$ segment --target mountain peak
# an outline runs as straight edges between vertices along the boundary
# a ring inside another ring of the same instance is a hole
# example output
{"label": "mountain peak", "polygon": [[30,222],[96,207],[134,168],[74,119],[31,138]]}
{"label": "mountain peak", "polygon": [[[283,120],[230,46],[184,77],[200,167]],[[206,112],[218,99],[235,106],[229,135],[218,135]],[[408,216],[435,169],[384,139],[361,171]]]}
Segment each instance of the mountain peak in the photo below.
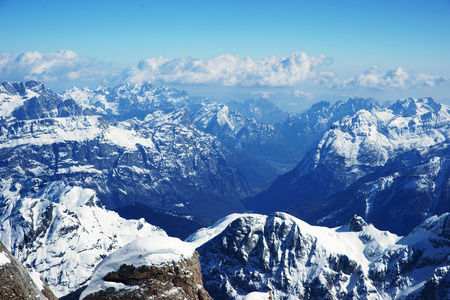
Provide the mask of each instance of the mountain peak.
{"label": "mountain peak", "polygon": [[32,80],[25,83],[25,87],[33,91],[38,92],[44,91],[45,89],[44,85],[40,82],[33,80]]}
{"label": "mountain peak", "polygon": [[30,91],[34,94],[40,94],[46,91],[46,90],[43,84],[37,81],[33,80],[25,82],[17,82],[13,83],[9,82],[4,82],[0,83],[0,93],[6,93],[10,95],[16,95],[25,96],[30,93]]}
{"label": "mountain peak", "polygon": [[353,218],[350,220],[349,229],[351,231],[357,232],[362,231],[367,224],[362,217],[359,216],[355,214]]}
{"label": "mountain peak", "polygon": [[427,98],[417,98],[419,99],[413,98],[401,99],[396,102],[389,107],[395,114],[404,115],[422,115],[429,112],[434,113],[438,113],[443,105],[437,103],[433,98],[429,97]]}

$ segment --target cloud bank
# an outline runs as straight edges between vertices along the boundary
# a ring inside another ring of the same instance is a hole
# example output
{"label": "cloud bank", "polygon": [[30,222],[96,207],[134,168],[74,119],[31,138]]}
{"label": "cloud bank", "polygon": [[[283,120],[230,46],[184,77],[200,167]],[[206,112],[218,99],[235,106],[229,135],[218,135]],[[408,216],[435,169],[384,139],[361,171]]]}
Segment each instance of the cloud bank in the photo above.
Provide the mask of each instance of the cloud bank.
{"label": "cloud bank", "polygon": [[351,78],[348,78],[340,81],[334,73],[330,72],[324,72],[320,73],[316,81],[320,85],[328,88],[343,89],[358,89],[356,88],[379,90],[389,90],[415,88],[433,87],[438,86],[447,81],[446,77],[429,75],[421,73],[417,74],[414,74],[404,67],[397,67],[384,73],[378,71],[378,66],[373,66],[363,72]]}
{"label": "cloud bank", "polygon": [[[0,80],[13,81],[39,80],[52,87],[62,87],[66,88],[88,83],[92,85],[105,84],[113,85],[126,81],[133,83],[148,81],[158,84],[195,84],[240,87],[253,87],[257,89],[261,87],[290,87],[295,89],[309,87],[336,90],[404,90],[414,88],[436,87],[448,81],[445,77],[429,75],[421,73],[415,74],[406,68],[398,67],[382,73],[377,66],[373,66],[361,73],[349,78],[342,79],[333,72],[325,68],[333,63],[333,59],[323,55],[311,56],[301,52],[297,52],[290,55],[281,57],[273,56],[261,59],[254,59],[237,55],[225,54],[207,59],[181,58],[171,59],[159,56],[139,61],[138,67],[132,67],[117,73],[112,64],[107,64],[88,57],[82,57],[72,51],[61,51],[42,54],[38,51],[11,54],[5,53],[0,53]],[[294,96],[305,96],[310,99],[312,94],[298,92]],[[319,66],[323,70],[318,72]]]}
{"label": "cloud bank", "polygon": [[332,64],[333,60],[322,55],[316,56],[310,56],[301,52],[297,52],[285,57],[279,57],[273,56],[262,59],[253,59],[249,57],[242,58],[238,55],[225,54],[207,59],[179,58],[173,59],[169,59],[162,57],[156,57],[140,61],[138,67],[129,70],[126,79],[131,82],[149,81],[167,83],[192,84],[216,84],[226,86],[293,86],[302,82],[315,76],[314,69],[320,66]]}
{"label": "cloud bank", "polygon": [[47,83],[76,80],[79,81],[96,81],[102,78],[107,78],[110,74],[108,69],[101,63],[97,63],[95,59],[85,57],[81,57],[73,51],[69,51],[61,50],[62,51],[47,53],[41,53],[36,51],[30,52],[7,54],[9,53],[0,53],[0,80],[16,81],[37,80]]}

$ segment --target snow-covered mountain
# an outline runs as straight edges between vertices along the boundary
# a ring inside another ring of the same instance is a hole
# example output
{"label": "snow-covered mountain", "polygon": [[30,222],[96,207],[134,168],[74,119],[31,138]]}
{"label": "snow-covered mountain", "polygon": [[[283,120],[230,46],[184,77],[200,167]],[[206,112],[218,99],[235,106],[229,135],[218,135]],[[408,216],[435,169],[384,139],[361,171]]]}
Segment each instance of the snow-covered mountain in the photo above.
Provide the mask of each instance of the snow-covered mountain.
{"label": "snow-covered mountain", "polygon": [[[356,297],[368,298],[417,297],[448,292],[448,215],[426,219],[433,215],[450,211],[449,150],[450,108],[429,98],[401,100],[389,107],[382,107],[370,99],[354,99],[333,104],[321,101],[303,114],[291,114],[276,125],[263,123],[281,120],[280,112],[270,104],[256,101],[240,104],[220,104],[211,99],[195,99],[176,89],[159,88],[147,83],[134,85],[124,84],[114,88],[100,87],[95,90],[72,88],[59,96],[35,81],[23,83],[0,83],[0,239],[25,266],[36,269],[47,280],[58,296],[70,293],[87,283],[95,266],[107,255],[136,238],[166,234],[150,224],[153,210],[160,210],[165,222],[181,219],[193,223],[201,219],[207,223],[231,213],[244,211],[243,197],[250,210],[265,213],[283,209],[307,222],[333,227],[347,223],[356,213],[380,229],[406,235],[424,220],[423,225],[404,238],[377,229],[355,217],[350,226],[331,229],[311,226],[284,213],[269,215],[231,215],[209,228],[197,232],[189,240],[199,251],[206,287],[213,297],[246,297],[252,295],[266,297],[270,291],[275,298],[293,296],[310,298],[312,294],[335,298]],[[249,198],[289,165],[293,167],[304,154],[303,158],[293,170],[281,176],[265,191],[254,198]],[[133,217],[150,216],[147,220],[126,220],[106,209],[116,209]]]}
{"label": "snow-covered mountain", "polygon": [[334,228],[312,226],[296,218],[284,213],[275,213],[269,216],[253,214],[234,215],[226,218],[207,229],[201,230],[187,240],[198,246],[200,256],[204,285],[214,299],[236,299],[253,292],[271,292],[275,299],[419,299],[444,299],[450,293],[449,276],[450,263],[447,256],[450,252],[449,214],[430,218],[408,235],[404,237],[376,229],[373,225],[369,225],[360,217],[355,216],[347,225]]}
{"label": "snow-covered mountain", "polygon": [[105,209],[131,207],[136,203],[141,203],[149,207],[182,214],[187,221],[196,219],[192,215],[200,216],[208,221],[243,209],[240,198],[251,195],[252,188],[241,171],[243,161],[254,161],[234,153],[223,145],[217,137],[199,130],[193,125],[188,107],[197,103],[183,92],[165,88],[157,88],[149,84],[133,85],[125,84],[113,89],[101,87],[93,91],[75,88],[59,96],[37,82],[31,81],[24,83],[0,83],[0,174],[1,178],[0,213],[1,241],[28,267],[36,269],[48,282],[58,296],[64,295],[82,286],[90,278],[93,268],[104,256],[135,238],[152,234],[165,234],[144,221],[128,221]]}
{"label": "snow-covered mountain", "polygon": [[[113,253],[98,265],[89,286],[81,295],[87,299],[107,299],[112,296],[122,299],[153,294],[163,298],[188,292],[192,299],[203,299],[195,293],[204,289],[215,299],[446,299],[450,292],[449,278],[450,262],[448,258],[450,251],[450,213],[429,218],[408,235],[403,237],[376,228],[366,223],[361,217],[355,216],[345,225],[334,228],[313,226],[285,213],[274,213],[268,216],[256,214],[234,214],[226,217],[210,227],[197,231],[184,242],[169,237],[150,237],[136,240]],[[197,256],[199,257],[203,279],[203,286],[199,281]],[[194,281],[198,283],[198,288],[191,289]],[[196,247],[199,256],[193,251]]]}
{"label": "snow-covered mountain", "polygon": [[335,226],[342,223],[356,213],[363,216],[380,228],[387,229],[400,234],[406,234],[430,215],[445,213],[449,209],[448,184],[448,145],[450,118],[450,107],[435,102],[430,98],[400,100],[388,108],[372,105],[366,109],[358,109],[354,115],[347,116],[333,123],[316,145],[292,171],[278,178],[271,187],[249,202],[251,207],[266,213],[276,210],[285,210],[309,222]]}
{"label": "snow-covered mountain", "polygon": [[232,110],[240,112],[244,117],[249,118],[255,119],[256,121],[261,123],[273,125],[286,119],[289,114],[281,110],[273,103],[265,99],[260,98],[258,99],[249,99],[242,102],[238,101],[231,101],[227,102],[227,106]]}
{"label": "snow-covered mountain", "polygon": [[[94,189],[104,205],[112,209],[136,203],[185,214],[196,214],[211,218],[221,217],[236,210],[243,210],[238,199],[251,195],[251,188],[239,168],[238,161],[233,154],[214,137],[191,126],[189,116],[184,107],[167,113],[159,109],[150,113],[146,107],[153,105],[159,107],[159,102],[178,105],[185,97],[177,98],[171,90],[153,89],[149,86],[120,86],[108,94],[120,95],[106,104],[118,104],[116,113],[101,115],[97,114],[94,100],[65,99],[45,89],[40,83],[30,82],[26,84],[5,84],[0,97],[0,106],[10,113],[0,117],[0,173],[3,179],[21,175],[46,181],[63,180],[70,185]],[[120,104],[128,94],[132,102],[128,104],[146,114],[144,119],[134,118],[119,122],[129,111]],[[103,88],[95,92],[103,93],[108,90]],[[32,86],[34,90],[25,87]]]}
{"label": "snow-covered mountain", "polygon": [[101,86],[94,90],[74,87],[60,94],[61,97],[66,100],[72,99],[84,108],[94,110],[96,114],[102,115],[108,118],[114,118],[121,121],[133,118],[143,119],[150,113],[157,111],[168,113],[183,107],[190,103],[195,102],[195,99],[191,99],[185,91],[163,87],[157,87],[150,83],[140,83],[133,85],[128,83],[124,83],[114,88],[110,88],[105,86]]}
{"label": "snow-covered mountain", "polygon": [[276,176],[290,170],[298,161],[300,157],[298,152],[282,135],[273,125],[258,122],[253,118],[246,118],[239,112],[231,109],[227,105],[211,101],[204,101],[201,103],[189,105],[189,111],[193,125],[198,129],[214,136],[228,149],[236,153],[239,161],[239,165],[244,166],[242,170],[249,182],[258,187],[267,187]]}
{"label": "snow-covered mountain", "polygon": [[164,231],[147,223],[144,219],[138,220],[127,220],[122,218],[116,213],[105,209],[93,190],[69,186],[62,181],[47,182],[37,179],[31,180],[27,178],[14,181],[8,179],[0,181],[0,240],[25,267],[36,270],[46,281],[58,297],[73,291],[84,285],[91,276],[95,266],[108,254],[137,238],[151,235],[162,236],[167,235]]}
{"label": "snow-covered mountain", "polygon": [[[258,168],[248,166],[242,170],[252,169],[252,175],[249,171],[245,174],[254,185],[267,185],[267,181],[272,180],[278,175],[283,173],[294,166],[300,158],[299,154],[271,123],[284,119],[287,114],[278,109],[275,105],[265,100],[248,100],[243,103],[231,102],[227,105],[219,103],[210,98],[192,98],[186,92],[167,88],[158,88],[149,83],[144,83],[133,85],[125,83],[112,89],[102,86],[94,90],[73,88],[61,94],[64,99],[74,99],[84,107],[90,109],[107,118],[113,118],[119,120],[124,120],[136,117],[142,120],[148,115],[158,111],[167,114],[185,108],[192,122],[192,126],[217,138],[228,150],[239,153],[237,159],[240,165],[247,160],[252,160],[251,164],[259,164]],[[185,126],[189,120],[185,118]],[[241,156],[245,154],[245,160]]]}
{"label": "snow-covered mountain", "polygon": [[275,128],[294,146],[302,157],[316,145],[326,131],[330,129],[331,125],[345,117],[353,116],[358,110],[370,110],[379,106],[374,99],[351,98],[347,101],[338,101],[333,104],[327,101],[321,101],[312,105],[311,108],[302,113],[291,113],[284,119],[275,124]]}

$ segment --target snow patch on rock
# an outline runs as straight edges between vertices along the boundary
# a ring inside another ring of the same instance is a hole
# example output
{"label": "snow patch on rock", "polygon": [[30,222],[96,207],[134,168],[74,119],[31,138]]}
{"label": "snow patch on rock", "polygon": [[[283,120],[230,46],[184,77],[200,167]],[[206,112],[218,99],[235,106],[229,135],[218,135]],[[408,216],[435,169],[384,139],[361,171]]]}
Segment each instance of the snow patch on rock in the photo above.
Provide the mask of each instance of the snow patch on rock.
{"label": "snow patch on rock", "polygon": [[108,273],[117,271],[122,264],[132,265],[136,267],[145,265],[149,266],[151,265],[156,266],[171,262],[178,262],[184,259],[192,257],[195,250],[194,245],[184,242],[177,238],[169,237],[144,237],[136,240],[124,246],[107,257],[96,267],[94,274],[90,282],[89,286],[85,289],[80,297],[81,300],[88,295],[101,290],[105,290],[112,287],[117,290],[134,288],[121,283],[104,281],[103,279]]}

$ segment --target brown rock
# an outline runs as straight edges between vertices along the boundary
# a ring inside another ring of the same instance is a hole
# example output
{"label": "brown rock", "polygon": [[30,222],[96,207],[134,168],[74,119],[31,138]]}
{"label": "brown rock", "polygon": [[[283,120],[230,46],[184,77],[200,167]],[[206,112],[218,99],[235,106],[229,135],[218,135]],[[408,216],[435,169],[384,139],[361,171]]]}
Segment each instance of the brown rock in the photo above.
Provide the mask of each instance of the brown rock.
{"label": "brown rock", "polygon": [[8,258],[9,262],[0,265],[0,300],[12,300],[16,299],[20,300],[31,299],[41,299],[56,300],[58,299],[53,293],[48,286],[44,282],[44,287],[41,292],[38,288],[23,265],[14,258],[6,247],[0,242],[0,253]]}
{"label": "brown rock", "polygon": [[139,286],[136,289],[118,290],[111,288],[105,291],[101,291],[91,294],[83,299],[90,300],[106,299],[110,300],[129,299],[167,299],[212,300],[207,291],[203,287],[201,271],[197,250],[195,251],[192,258],[186,259],[179,262],[168,263],[158,266],[141,266],[136,268],[132,265],[123,264],[117,272],[110,272],[104,278],[105,281],[118,282],[131,286]]}

